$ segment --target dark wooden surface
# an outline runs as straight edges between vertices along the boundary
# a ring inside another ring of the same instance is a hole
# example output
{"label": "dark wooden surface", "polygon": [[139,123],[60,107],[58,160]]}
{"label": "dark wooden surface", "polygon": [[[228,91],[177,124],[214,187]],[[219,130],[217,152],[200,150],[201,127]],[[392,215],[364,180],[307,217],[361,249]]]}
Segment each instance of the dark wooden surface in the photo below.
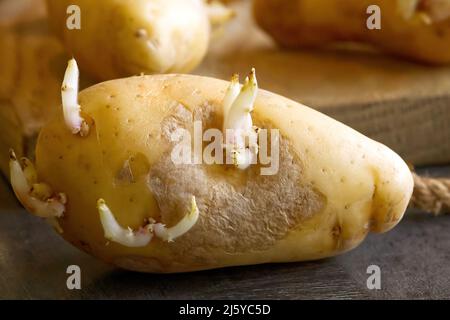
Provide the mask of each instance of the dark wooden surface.
{"label": "dark wooden surface", "polygon": [[[434,217],[430,215],[410,210],[402,222],[392,231],[386,234],[369,236],[363,244],[355,250],[341,256],[314,262],[239,267],[186,274],[158,275],[133,273],[112,268],[79,251],[60,239],[46,223],[28,214],[18,206],[5,181],[0,182],[0,298],[34,299],[38,298],[65,299],[79,298],[84,299],[129,299],[221,299],[233,298],[270,299],[292,299],[367,298],[372,299],[389,298],[450,298],[450,216]],[[81,267],[82,290],[69,291],[66,286],[66,267],[73,264]],[[367,267],[374,264],[381,268],[381,290],[367,290]],[[423,169],[421,173],[450,176],[450,167]]]}

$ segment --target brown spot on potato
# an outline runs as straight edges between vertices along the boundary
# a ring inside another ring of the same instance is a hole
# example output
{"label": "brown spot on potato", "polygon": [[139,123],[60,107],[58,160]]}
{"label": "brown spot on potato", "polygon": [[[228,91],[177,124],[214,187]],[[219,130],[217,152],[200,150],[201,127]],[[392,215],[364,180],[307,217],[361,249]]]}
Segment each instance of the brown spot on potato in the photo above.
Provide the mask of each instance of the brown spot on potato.
{"label": "brown spot on potato", "polygon": [[[162,221],[169,226],[176,224],[186,213],[191,195],[196,196],[200,214],[197,224],[187,233],[169,245],[175,261],[188,261],[192,263],[206,265],[213,263],[213,257],[217,254],[237,254],[250,251],[261,251],[268,248],[284,237],[304,220],[319,212],[323,206],[323,196],[303,181],[301,160],[293,153],[289,140],[280,136],[280,160],[278,173],[271,176],[260,176],[260,165],[254,165],[243,171],[223,165],[201,165],[185,164],[177,165],[172,162],[170,155],[171,148],[151,169],[148,181],[149,188],[153,193],[160,209]],[[162,129],[167,139],[169,133],[179,127],[189,128],[193,118],[206,120],[204,128],[223,122],[214,113],[210,113],[207,106],[194,111],[194,116],[181,106],[179,110],[163,121]],[[269,123],[259,124],[255,121],[259,127],[270,128]]]}
{"label": "brown spot on potato", "polygon": [[128,159],[126,160],[125,160],[123,165],[121,169],[119,171],[116,176],[116,183],[132,183],[135,181],[130,166],[129,159]]}
{"label": "brown spot on potato", "polygon": [[170,108],[170,113],[171,115],[167,117],[162,121],[161,126],[162,137],[169,141],[171,140],[171,135],[179,128],[185,128],[187,123],[191,123],[193,118],[191,113],[181,102],[174,101]]}
{"label": "brown spot on potato", "polygon": [[338,223],[337,223],[333,226],[332,230],[332,234],[335,239],[340,238],[342,232],[342,228],[340,224]]}
{"label": "brown spot on potato", "polygon": [[150,167],[149,161],[147,157],[143,153],[137,152],[124,161],[124,163],[122,167],[117,174],[116,178],[116,182],[121,183],[133,183],[141,177],[148,174]]}
{"label": "brown spot on potato", "polygon": [[342,237],[342,227],[340,223],[338,222],[336,222],[331,231],[331,234],[335,242],[335,248],[337,249],[341,248],[342,244],[343,244]]}
{"label": "brown spot on potato", "polygon": [[146,30],[142,28],[141,28],[137,30],[136,29],[135,36],[138,38],[142,38],[147,37],[147,30]]}

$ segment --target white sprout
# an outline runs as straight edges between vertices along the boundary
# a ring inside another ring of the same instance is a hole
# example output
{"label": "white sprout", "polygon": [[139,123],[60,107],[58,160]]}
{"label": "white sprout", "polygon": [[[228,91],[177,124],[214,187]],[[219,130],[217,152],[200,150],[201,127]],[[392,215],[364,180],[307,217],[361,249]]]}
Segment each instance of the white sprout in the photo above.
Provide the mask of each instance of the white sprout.
{"label": "white sprout", "polygon": [[250,165],[250,164],[255,162],[255,159],[257,155],[257,152],[252,151],[251,149],[246,148],[244,149],[236,150],[232,151],[231,157],[233,163],[238,169],[243,170],[247,169]]}
{"label": "white sprout", "polygon": [[[250,130],[253,126],[252,121],[251,114],[250,114],[253,110],[257,94],[258,86],[256,78],[255,69],[252,69],[252,71],[242,87],[240,92],[234,100],[231,106],[224,115],[224,129],[235,129]],[[233,83],[230,85],[233,86]]]}
{"label": "white sprout", "polygon": [[190,212],[183,217],[175,226],[168,228],[163,224],[159,223],[154,225],[154,232],[156,236],[165,241],[171,242],[177,238],[181,236],[190,230],[196,223],[198,219],[199,215],[199,211],[196,203],[195,196],[192,196],[191,201],[191,205]]}
{"label": "white sprout", "polygon": [[63,83],[61,88],[62,106],[63,110],[64,118],[66,125],[71,131],[74,134],[87,135],[88,127],[86,121],[82,117],[80,113],[80,106],[78,103],[78,101],[79,70],[75,59],[72,58],[68,63],[65,73]]}
{"label": "white sprout", "polygon": [[229,111],[234,101],[235,101],[239,94],[241,90],[241,86],[239,82],[239,76],[238,74],[234,74],[231,79],[230,84],[230,85],[227,90],[224,98],[222,103],[224,115],[229,113]]}
{"label": "white sprout", "polygon": [[101,223],[104,231],[105,238],[112,241],[128,247],[143,247],[149,244],[153,237],[153,234],[165,241],[172,241],[176,238],[189,231],[196,222],[198,218],[199,212],[195,201],[195,197],[192,197],[190,212],[176,225],[170,228],[166,228],[163,224],[159,223],[155,224],[153,221],[135,231],[130,228],[124,228],[119,225],[111,211],[108,207],[103,199],[98,199],[97,206],[100,216]]}
{"label": "white sprout", "polygon": [[243,86],[237,85],[238,80],[238,76],[233,76],[232,80],[223,100],[224,116],[223,130],[226,138],[225,144],[225,148],[229,149],[233,163],[239,169],[244,170],[250,166],[254,161],[258,153],[257,138],[257,134],[252,120],[251,113],[253,111],[258,89],[255,71],[253,68],[248,78],[247,77]]}
{"label": "white sprout", "polygon": [[108,207],[103,199],[98,199],[97,206],[100,216],[101,223],[103,227],[104,233],[105,238],[111,241],[116,242],[125,246],[130,247],[143,247],[147,245],[151,240],[153,236],[152,231],[152,224],[149,224],[143,227],[136,231],[134,231],[130,228],[125,229],[119,225],[114,216]]}
{"label": "white sprout", "polygon": [[12,187],[15,194],[18,199],[29,212],[41,218],[49,218],[62,217],[65,210],[66,196],[63,194],[52,195],[51,189],[48,185],[41,183],[37,183],[37,178],[36,171],[32,162],[25,158],[21,159],[23,166],[20,164],[12,148],[9,152],[10,160],[9,164],[10,168],[10,178]]}

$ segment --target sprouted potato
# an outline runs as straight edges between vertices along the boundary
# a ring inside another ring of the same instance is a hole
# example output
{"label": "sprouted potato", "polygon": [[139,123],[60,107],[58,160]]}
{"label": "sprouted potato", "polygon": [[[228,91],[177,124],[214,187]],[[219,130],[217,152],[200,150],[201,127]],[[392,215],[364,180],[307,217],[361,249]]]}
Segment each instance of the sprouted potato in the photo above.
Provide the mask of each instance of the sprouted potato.
{"label": "sprouted potato", "polygon": [[[78,71],[76,61],[70,60],[62,88],[62,107],[58,115],[41,130],[36,149],[36,163],[16,158],[12,149],[10,155],[11,182],[16,195],[29,212],[49,220],[66,241],[96,257],[125,269],[148,272],[182,272],[238,265],[310,260],[333,256],[356,247],[369,232],[383,232],[391,229],[400,221],[411,197],[413,182],[408,166],[389,148],[316,111],[286,98],[259,89],[254,69],[241,85],[236,74],[231,82],[191,75],[166,75],[140,76],[104,82],[77,93]],[[192,132],[196,122],[201,121],[203,130],[213,129],[230,134],[230,139],[218,142],[225,154],[231,154],[229,161],[212,163],[174,162],[173,151],[181,140],[173,138],[181,132]],[[271,160],[278,161],[275,172],[262,175],[262,169],[269,164],[260,162],[264,149],[272,149]],[[263,130],[276,130],[280,134],[264,147]]]}
{"label": "sprouted potato", "polygon": [[[200,63],[207,51],[210,37],[210,24],[216,25],[222,23],[231,17],[232,12],[217,2],[209,2],[202,0],[95,0],[47,0],[48,16],[52,28],[63,41],[68,51],[76,57],[82,69],[90,73],[96,78],[105,80],[145,73],[157,73],[186,72],[190,71]],[[78,6],[79,11],[71,11],[67,9],[74,5]],[[78,21],[79,29],[72,27]]]}
{"label": "sprouted potato", "polygon": [[[295,0],[254,0],[253,4],[254,14],[258,24],[274,38],[282,46],[291,48],[304,47],[321,47],[338,42],[358,42],[367,43],[375,47],[399,56],[422,62],[433,64],[446,64],[450,62],[450,0]],[[380,29],[371,29],[367,27],[367,21],[370,15],[367,9],[375,4],[380,8]]]}

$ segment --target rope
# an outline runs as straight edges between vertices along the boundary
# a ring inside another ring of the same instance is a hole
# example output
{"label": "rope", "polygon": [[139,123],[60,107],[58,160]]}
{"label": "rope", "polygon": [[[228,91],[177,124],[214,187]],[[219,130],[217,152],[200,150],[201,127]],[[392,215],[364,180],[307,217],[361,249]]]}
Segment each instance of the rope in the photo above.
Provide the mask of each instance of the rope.
{"label": "rope", "polygon": [[413,207],[432,213],[436,215],[447,213],[450,213],[450,178],[438,178],[422,177],[413,172],[414,184],[414,190],[411,203]]}

